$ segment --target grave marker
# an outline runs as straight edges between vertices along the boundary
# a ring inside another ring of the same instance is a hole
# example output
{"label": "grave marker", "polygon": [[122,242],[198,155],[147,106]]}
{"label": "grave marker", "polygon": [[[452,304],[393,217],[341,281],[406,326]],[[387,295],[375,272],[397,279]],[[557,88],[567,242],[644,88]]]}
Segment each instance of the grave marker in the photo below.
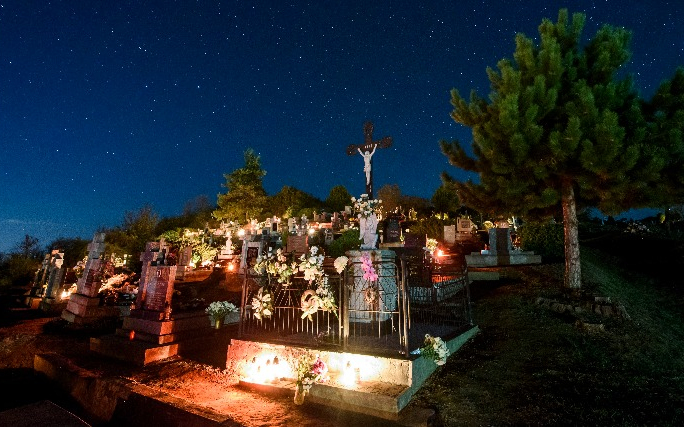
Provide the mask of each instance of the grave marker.
{"label": "grave marker", "polygon": [[377,141],[373,141],[373,130],[374,126],[372,122],[369,121],[364,123],[364,143],[355,145],[354,144],[347,146],[347,154],[350,155],[361,154],[364,160],[364,169],[366,180],[366,194],[368,194],[369,199],[373,199],[372,161],[372,157],[377,148],[387,148],[391,146],[393,141],[391,137],[387,136]]}

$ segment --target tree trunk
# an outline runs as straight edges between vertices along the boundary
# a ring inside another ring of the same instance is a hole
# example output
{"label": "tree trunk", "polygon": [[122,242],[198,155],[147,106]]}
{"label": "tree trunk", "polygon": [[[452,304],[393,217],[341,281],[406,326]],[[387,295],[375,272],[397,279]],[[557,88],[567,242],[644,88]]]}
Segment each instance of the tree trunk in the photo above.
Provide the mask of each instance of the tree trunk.
{"label": "tree trunk", "polygon": [[578,234],[578,222],[576,210],[576,203],[573,186],[572,182],[568,180],[563,183],[562,192],[562,209],[564,225],[564,242],[565,264],[565,271],[564,284],[566,288],[577,290],[581,289],[581,276],[580,253]]}

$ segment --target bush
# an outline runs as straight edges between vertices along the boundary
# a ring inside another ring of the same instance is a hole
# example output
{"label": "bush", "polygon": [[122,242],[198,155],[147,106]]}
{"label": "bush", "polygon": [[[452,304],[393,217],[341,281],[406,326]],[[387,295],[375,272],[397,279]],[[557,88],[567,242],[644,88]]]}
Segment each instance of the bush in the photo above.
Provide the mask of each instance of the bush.
{"label": "bush", "polygon": [[327,255],[333,257],[338,257],[344,255],[346,251],[351,250],[359,250],[361,242],[359,238],[360,237],[360,233],[358,229],[350,229],[342,233],[340,237],[332,242],[328,247],[327,251]]}
{"label": "bush", "polygon": [[520,240],[521,248],[526,251],[533,251],[537,254],[542,256],[545,261],[558,261],[564,259],[564,236],[562,224],[548,221],[543,223],[537,222],[526,222],[523,226],[519,227],[517,233]]}

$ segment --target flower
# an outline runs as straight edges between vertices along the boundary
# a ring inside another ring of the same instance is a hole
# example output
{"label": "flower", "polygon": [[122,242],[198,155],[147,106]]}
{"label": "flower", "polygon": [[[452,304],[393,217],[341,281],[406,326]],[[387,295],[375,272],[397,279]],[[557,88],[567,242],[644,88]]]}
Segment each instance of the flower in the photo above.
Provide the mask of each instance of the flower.
{"label": "flower", "polygon": [[295,261],[290,264],[287,263],[288,259],[283,252],[282,249],[278,249],[274,255],[270,250],[265,256],[258,257],[254,266],[254,269],[257,273],[266,275],[270,284],[271,277],[276,278],[278,283],[288,287],[290,283],[290,277],[299,269]]}
{"label": "flower", "polygon": [[323,268],[323,262],[324,258],[323,254],[318,254],[318,247],[312,246],[307,254],[303,254],[300,258],[299,271],[304,272],[304,279],[308,281],[310,286],[316,282],[316,288],[305,291],[302,295],[301,299],[302,319],[307,318],[312,321],[312,315],[319,309],[330,312],[337,315],[337,307],[333,293],[330,289],[328,283],[328,277]]}
{"label": "flower", "polygon": [[367,218],[373,214],[379,213],[382,200],[376,199],[369,199],[367,194],[362,194],[358,200],[354,197],[351,198],[353,205],[354,211],[358,213],[359,217],[363,216]]}
{"label": "flower", "polygon": [[348,261],[348,257],[344,256],[339,256],[341,257],[336,258],[334,262],[334,267],[338,273],[339,275],[343,272],[347,265]]}
{"label": "flower", "polygon": [[378,280],[378,276],[374,267],[372,261],[368,252],[364,252],[361,258],[362,262],[361,266],[364,273],[363,279],[372,282]]}
{"label": "flower", "polygon": [[433,337],[426,333],[423,346],[420,347],[420,354],[425,357],[434,361],[438,365],[440,366],[445,364],[450,353],[446,343],[439,337]]}
{"label": "flower", "polygon": [[302,254],[300,258],[300,263],[298,267],[299,271],[304,272],[304,279],[308,281],[311,284],[314,280],[317,281],[323,278],[325,275],[323,268],[324,255],[317,255],[318,249],[315,245],[310,248],[309,254]]}
{"label": "flower", "polygon": [[227,301],[213,301],[204,311],[209,314],[214,320],[218,320],[223,319],[227,315],[234,312],[238,312],[238,308],[234,304]]}
{"label": "flower", "polygon": [[433,254],[437,248],[438,244],[437,240],[432,238],[428,238],[426,242],[426,247],[422,248],[431,254]]}
{"label": "flower", "polygon": [[297,385],[301,385],[306,390],[310,389],[314,383],[327,381],[328,377],[327,378],[328,369],[327,365],[322,361],[318,355],[314,356],[309,353],[307,353],[298,358],[297,366]]}
{"label": "flower", "polygon": [[262,320],[263,317],[271,317],[273,309],[273,304],[272,297],[269,291],[264,289],[262,286],[252,300],[252,309],[254,313],[254,317],[257,319]]}

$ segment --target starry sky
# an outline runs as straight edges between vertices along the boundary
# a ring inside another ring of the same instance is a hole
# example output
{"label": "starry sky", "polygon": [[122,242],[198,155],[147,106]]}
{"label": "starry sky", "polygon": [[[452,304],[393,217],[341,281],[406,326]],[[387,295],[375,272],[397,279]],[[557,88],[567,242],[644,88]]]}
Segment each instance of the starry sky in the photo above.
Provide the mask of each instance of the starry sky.
{"label": "starry sky", "polygon": [[466,95],[472,88],[485,97],[490,91],[485,69],[513,53],[515,33],[537,36],[537,27],[544,16],[555,20],[561,7],[588,15],[584,36],[592,36],[603,23],[626,27],[633,32],[632,57],[626,71],[633,74],[641,94],[647,97],[684,62],[684,3],[680,0],[565,0],[333,1],[124,1],[60,0],[46,1],[0,0],[0,251],[11,251],[26,233],[39,238],[42,246],[59,237],[90,237],[98,227],[120,225],[126,211],[136,211],[148,202],[160,216],[179,215],[187,201],[204,194],[214,203],[225,181],[223,175],[244,165],[243,152],[252,147],[261,157],[266,192],[274,194],[287,184],[325,199],[333,185],[344,185],[355,196],[366,191],[362,156],[345,154],[347,145],[363,143],[363,122],[375,122],[375,139],[393,136],[393,147],[377,150],[373,158],[374,188],[397,183],[403,194],[430,197],[439,185],[442,170],[464,180],[465,176],[449,164],[437,145],[441,139],[471,142],[470,130],[451,121],[450,89],[456,88]]}

